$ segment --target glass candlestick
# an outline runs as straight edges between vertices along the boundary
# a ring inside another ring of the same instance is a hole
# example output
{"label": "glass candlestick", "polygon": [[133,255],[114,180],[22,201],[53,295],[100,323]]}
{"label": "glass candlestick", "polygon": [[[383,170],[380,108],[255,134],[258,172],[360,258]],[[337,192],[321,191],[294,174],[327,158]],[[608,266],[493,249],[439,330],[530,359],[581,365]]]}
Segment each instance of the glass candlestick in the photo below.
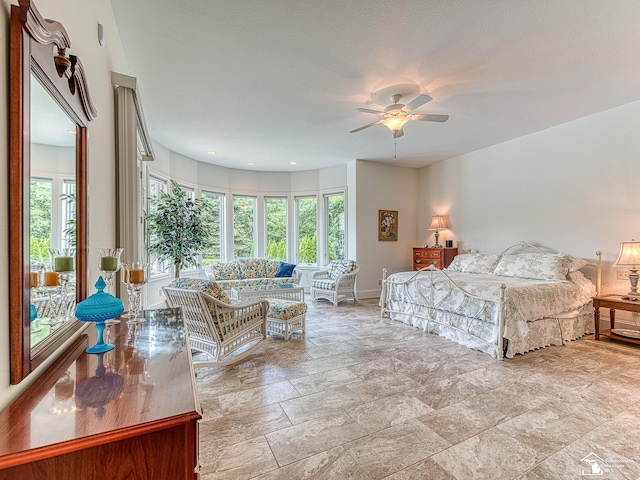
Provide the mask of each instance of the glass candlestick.
{"label": "glass candlestick", "polygon": [[130,264],[123,264],[123,281],[127,286],[127,290],[129,302],[129,310],[127,324],[137,324],[145,321],[141,314],[142,307],[141,304],[141,297],[142,289],[147,281],[147,272],[148,264],[144,262],[134,262]]}
{"label": "glass candlestick", "polygon": [[50,295],[52,306],[52,313],[50,323],[53,325],[58,325],[69,319],[68,311],[69,304],[68,300],[69,294],[69,283],[75,272],[75,248],[50,248],[51,262],[54,271],[58,276],[58,287],[56,291]]}
{"label": "glass candlestick", "polygon": [[105,291],[112,294],[111,288],[113,284],[113,278],[115,274],[121,267],[120,258],[124,248],[98,248],[97,250],[99,258],[99,269],[102,273],[106,285]]}

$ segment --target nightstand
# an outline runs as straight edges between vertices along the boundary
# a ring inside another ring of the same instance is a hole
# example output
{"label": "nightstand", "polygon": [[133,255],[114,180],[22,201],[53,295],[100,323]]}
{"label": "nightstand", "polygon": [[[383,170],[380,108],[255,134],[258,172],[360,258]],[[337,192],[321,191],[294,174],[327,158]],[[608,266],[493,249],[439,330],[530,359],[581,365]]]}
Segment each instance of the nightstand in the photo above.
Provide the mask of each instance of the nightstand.
{"label": "nightstand", "polygon": [[[601,295],[593,298],[594,312],[595,340],[599,340],[600,336],[605,336],[614,339],[637,344],[640,344],[640,331],[638,339],[620,335],[610,331],[615,328],[615,311],[620,310],[630,312],[640,313],[640,301],[623,300],[620,295]],[[600,332],[600,308],[609,308],[610,314],[610,320],[611,328]]]}
{"label": "nightstand", "polygon": [[458,248],[429,248],[413,247],[413,270],[416,271],[434,264],[435,268],[442,269],[448,267],[458,253]]}

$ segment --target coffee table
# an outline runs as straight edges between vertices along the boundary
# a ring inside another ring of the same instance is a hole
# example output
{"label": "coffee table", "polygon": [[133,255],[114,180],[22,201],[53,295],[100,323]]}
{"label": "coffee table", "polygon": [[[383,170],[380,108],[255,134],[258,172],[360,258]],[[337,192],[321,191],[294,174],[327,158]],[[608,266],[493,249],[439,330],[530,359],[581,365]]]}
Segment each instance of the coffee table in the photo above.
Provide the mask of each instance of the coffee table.
{"label": "coffee table", "polygon": [[259,298],[274,298],[304,302],[304,288],[294,283],[281,283],[283,284],[242,286],[231,288],[230,293],[231,300],[240,302]]}

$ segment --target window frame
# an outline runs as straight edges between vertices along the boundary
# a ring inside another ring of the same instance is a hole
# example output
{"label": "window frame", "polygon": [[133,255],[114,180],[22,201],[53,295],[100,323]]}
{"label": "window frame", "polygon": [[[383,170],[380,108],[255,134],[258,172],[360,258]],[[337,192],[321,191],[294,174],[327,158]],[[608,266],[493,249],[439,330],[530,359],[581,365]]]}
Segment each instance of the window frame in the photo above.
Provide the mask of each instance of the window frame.
{"label": "window frame", "polygon": [[[215,197],[219,198],[219,203],[220,235],[219,242],[220,244],[219,261],[222,262],[226,260],[226,217],[227,219],[226,210],[227,193],[206,187],[201,187],[199,190],[199,198],[210,197]],[[200,265],[203,270],[205,265]],[[201,264],[202,264],[202,253],[201,255]]]}
{"label": "window frame", "polygon": [[343,245],[343,259],[348,259],[348,231],[347,227],[348,223],[347,214],[347,196],[346,189],[341,189],[337,190],[329,190],[321,192],[322,200],[322,210],[323,224],[322,235],[323,241],[318,243],[323,247],[323,257],[324,265],[328,264],[330,260],[329,223],[329,197],[342,196],[344,205],[343,213],[344,217],[344,229],[343,236],[344,240]]}
{"label": "window frame", "polygon": [[301,263],[300,258],[300,236],[299,232],[300,224],[299,217],[300,211],[299,204],[299,200],[308,199],[314,199],[316,203],[316,232],[320,232],[321,225],[319,203],[319,192],[314,192],[312,193],[297,193],[293,195],[294,210],[293,213],[294,217],[293,226],[294,224],[293,237],[294,253],[293,257],[296,264],[306,267],[314,267],[319,266],[318,258],[322,258],[319,248],[318,235],[316,235],[316,263]]}

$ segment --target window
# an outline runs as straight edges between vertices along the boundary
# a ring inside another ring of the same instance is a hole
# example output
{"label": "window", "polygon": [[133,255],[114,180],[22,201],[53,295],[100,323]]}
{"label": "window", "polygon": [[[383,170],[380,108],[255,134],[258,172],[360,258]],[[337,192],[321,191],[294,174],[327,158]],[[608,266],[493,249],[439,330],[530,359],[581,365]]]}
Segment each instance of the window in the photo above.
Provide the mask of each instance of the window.
{"label": "window", "polygon": [[334,260],[343,260],[346,256],[345,227],[346,223],[345,208],[345,194],[341,193],[324,194],[324,207],[326,230],[326,245],[329,261]]}
{"label": "window", "polygon": [[[148,186],[149,199],[155,199],[159,198],[161,192],[167,192],[168,186],[168,180],[162,178],[154,175],[149,175],[148,180],[149,188]],[[165,273],[168,266],[167,262],[158,260],[157,254],[149,254],[149,265],[150,275],[157,275]],[[154,201],[148,200],[148,210],[151,214],[154,208]],[[147,237],[147,246],[151,243],[152,239]]]}
{"label": "window", "polygon": [[53,187],[51,179],[31,178],[30,197],[30,252],[31,260],[43,263],[49,263],[49,249],[51,245],[52,227],[52,209]]}
{"label": "window", "polygon": [[195,188],[188,186],[186,186],[181,184],[179,185],[181,189],[185,194],[186,198],[193,201],[196,197],[195,192]]}
{"label": "window", "polygon": [[208,242],[209,246],[202,251],[202,266],[214,264],[220,262],[222,257],[222,243],[224,200],[224,195],[216,193],[204,191],[201,196],[204,205],[203,212],[205,228],[208,233]]}
{"label": "window", "polygon": [[317,199],[314,195],[313,197],[298,197],[295,199],[297,228],[297,262],[300,264],[313,265],[317,264]]}
{"label": "window", "polygon": [[256,201],[255,197],[241,196],[233,196],[233,224],[234,258],[253,257],[255,249],[254,235],[255,221],[255,209]]}
{"label": "window", "polygon": [[64,248],[75,248],[76,244],[76,185],[74,180],[65,179],[63,182],[63,190],[61,196],[61,205],[63,232],[62,240]]}
{"label": "window", "polygon": [[287,197],[265,197],[265,216],[266,248],[266,258],[273,260],[279,260],[283,261],[287,260]]}

